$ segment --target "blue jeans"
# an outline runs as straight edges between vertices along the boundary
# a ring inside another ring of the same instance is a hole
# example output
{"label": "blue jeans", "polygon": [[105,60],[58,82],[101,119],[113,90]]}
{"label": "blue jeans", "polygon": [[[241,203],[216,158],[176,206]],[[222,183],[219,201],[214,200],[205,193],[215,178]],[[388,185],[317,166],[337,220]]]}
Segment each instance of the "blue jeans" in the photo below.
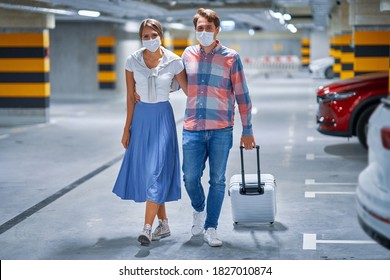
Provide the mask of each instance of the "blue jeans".
{"label": "blue jeans", "polygon": [[[231,149],[233,140],[233,128],[229,127],[224,129],[197,131],[183,130],[183,177],[186,190],[191,200],[191,204],[194,209],[199,212],[203,211],[207,203],[206,214],[205,229],[211,228],[217,228],[218,222],[226,188],[225,179],[225,172],[230,149]],[[209,183],[210,186],[206,203],[204,190],[201,181],[207,158],[209,159],[210,178]]]}

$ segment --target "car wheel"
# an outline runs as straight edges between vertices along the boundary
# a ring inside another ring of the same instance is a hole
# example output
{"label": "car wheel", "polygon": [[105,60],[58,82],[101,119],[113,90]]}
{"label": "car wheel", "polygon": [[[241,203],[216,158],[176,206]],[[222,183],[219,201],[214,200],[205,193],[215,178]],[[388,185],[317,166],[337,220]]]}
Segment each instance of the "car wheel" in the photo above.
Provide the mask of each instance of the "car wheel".
{"label": "car wheel", "polygon": [[333,79],[334,77],[333,66],[330,66],[326,68],[324,73],[326,78],[329,79]]}
{"label": "car wheel", "polygon": [[356,127],[356,134],[358,138],[361,145],[367,149],[367,139],[368,125],[368,121],[371,115],[377,106],[377,105],[367,108],[362,114],[361,114],[357,122]]}

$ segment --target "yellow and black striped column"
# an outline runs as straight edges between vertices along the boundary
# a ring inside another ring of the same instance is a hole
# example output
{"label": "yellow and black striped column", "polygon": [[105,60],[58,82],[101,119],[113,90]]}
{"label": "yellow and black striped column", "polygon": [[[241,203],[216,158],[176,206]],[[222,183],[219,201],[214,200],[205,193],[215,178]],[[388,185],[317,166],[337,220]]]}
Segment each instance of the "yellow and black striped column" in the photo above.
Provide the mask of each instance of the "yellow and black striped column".
{"label": "yellow and black striped column", "polygon": [[188,38],[173,38],[172,42],[173,44],[173,52],[179,56],[181,56],[184,51],[186,47],[190,45]]}
{"label": "yellow and black striped column", "polygon": [[99,89],[115,89],[116,83],[116,79],[115,62],[116,64],[115,47],[116,41],[114,37],[110,36],[100,36],[97,38],[98,54],[97,60],[98,64],[98,77]]}
{"label": "yellow and black striped column", "polygon": [[354,35],[355,50],[354,48],[355,59],[354,68],[355,76],[367,73],[376,72],[383,72],[388,71],[390,55],[389,54],[390,30],[355,30]]}
{"label": "yellow and black striped column", "polygon": [[39,33],[0,33],[0,108],[49,108],[50,86],[49,74],[50,70],[49,51],[49,34],[46,30]]}
{"label": "yellow and black striped column", "polygon": [[304,39],[301,39],[301,65],[304,66],[308,66],[310,63],[310,39],[306,38],[302,38]]}
{"label": "yellow and black striped column", "polygon": [[340,78],[341,68],[341,35],[335,35],[333,39],[333,51],[334,63],[333,67],[334,77],[336,78]]}
{"label": "yellow and black striped column", "polygon": [[335,37],[333,36],[330,37],[330,42],[329,55],[334,58],[335,58]]}
{"label": "yellow and black striped column", "polygon": [[354,77],[354,50],[352,46],[352,34],[344,34],[340,36],[340,62],[341,66],[340,79],[346,79]]}

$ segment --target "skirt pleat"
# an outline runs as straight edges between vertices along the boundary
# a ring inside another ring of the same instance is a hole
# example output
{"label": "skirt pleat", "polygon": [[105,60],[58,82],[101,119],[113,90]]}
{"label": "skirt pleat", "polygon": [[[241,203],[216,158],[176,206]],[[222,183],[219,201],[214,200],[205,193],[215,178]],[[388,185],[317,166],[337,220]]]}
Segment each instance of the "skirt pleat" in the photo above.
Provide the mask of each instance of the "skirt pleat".
{"label": "skirt pleat", "polygon": [[113,191],[117,195],[121,198],[127,200],[132,200],[139,202],[151,201],[160,204],[170,201],[175,201],[181,198],[180,165],[176,126],[172,108],[169,101],[156,103],[147,103],[139,102],[135,105],[132,123],[130,131],[130,142],[128,148],[125,153]]}

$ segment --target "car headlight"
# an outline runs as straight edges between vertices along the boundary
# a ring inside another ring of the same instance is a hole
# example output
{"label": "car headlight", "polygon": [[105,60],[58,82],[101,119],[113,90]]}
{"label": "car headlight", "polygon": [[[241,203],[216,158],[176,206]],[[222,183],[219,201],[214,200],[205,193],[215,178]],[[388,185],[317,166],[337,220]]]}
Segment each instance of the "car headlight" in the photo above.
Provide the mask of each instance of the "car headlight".
{"label": "car headlight", "polygon": [[346,99],[356,95],[356,93],[354,92],[336,92],[332,93],[326,94],[323,96],[319,97],[323,102],[338,101]]}

